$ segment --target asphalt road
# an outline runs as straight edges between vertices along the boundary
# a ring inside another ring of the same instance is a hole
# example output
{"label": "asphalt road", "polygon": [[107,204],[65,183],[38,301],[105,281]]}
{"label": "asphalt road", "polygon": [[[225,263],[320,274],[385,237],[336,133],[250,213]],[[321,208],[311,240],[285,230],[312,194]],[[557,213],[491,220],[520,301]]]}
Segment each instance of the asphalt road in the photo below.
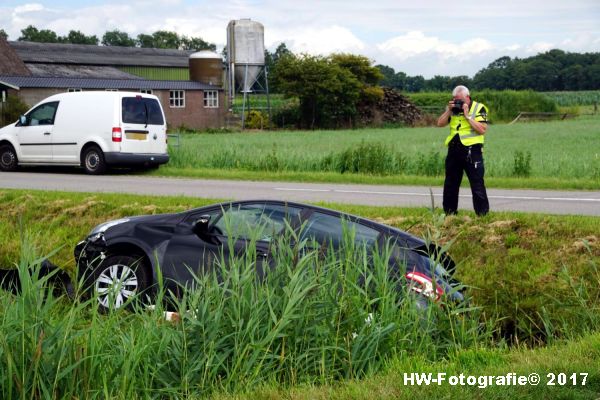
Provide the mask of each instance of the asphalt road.
{"label": "asphalt road", "polygon": [[[328,202],[383,206],[424,207],[431,207],[431,192],[436,207],[441,207],[442,195],[442,187],[428,187],[336,184],[315,184],[280,182],[211,180],[153,177],[134,175],[116,175],[90,176],[79,173],[16,172],[10,173],[0,172],[0,188],[54,190],[80,192],[104,192],[175,196],[180,195],[193,197],[231,199],[239,200],[248,199],[277,199],[304,202]],[[556,191],[488,189],[491,211],[515,211],[557,214],[600,215],[600,191]],[[472,210],[472,202],[469,188],[462,188],[458,208]]]}

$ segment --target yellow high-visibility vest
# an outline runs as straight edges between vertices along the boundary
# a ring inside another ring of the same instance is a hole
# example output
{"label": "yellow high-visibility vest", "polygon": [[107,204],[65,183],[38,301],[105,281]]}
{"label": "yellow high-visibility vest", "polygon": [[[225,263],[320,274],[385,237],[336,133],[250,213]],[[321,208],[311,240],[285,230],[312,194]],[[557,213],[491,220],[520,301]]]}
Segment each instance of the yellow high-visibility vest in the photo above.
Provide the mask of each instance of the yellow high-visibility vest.
{"label": "yellow high-visibility vest", "polygon": [[[458,134],[461,141],[464,146],[470,146],[476,144],[484,144],[484,135],[477,133],[471,126],[462,113],[459,115],[452,115],[450,121],[450,133],[445,142],[446,147],[454,136]],[[473,101],[469,110],[469,116],[476,121],[481,122],[487,121],[487,117],[485,113],[484,114],[480,113],[483,108],[487,109],[484,104]]]}

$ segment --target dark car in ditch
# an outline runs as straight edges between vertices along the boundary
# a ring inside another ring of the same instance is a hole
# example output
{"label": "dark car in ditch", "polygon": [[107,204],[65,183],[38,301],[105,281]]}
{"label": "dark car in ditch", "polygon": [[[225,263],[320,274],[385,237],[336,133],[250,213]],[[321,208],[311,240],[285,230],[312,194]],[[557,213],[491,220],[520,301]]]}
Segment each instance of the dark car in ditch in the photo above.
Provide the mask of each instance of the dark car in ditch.
{"label": "dark car in ditch", "polygon": [[179,213],[128,217],[97,225],[84,240],[77,244],[74,252],[80,278],[84,282],[89,294],[96,297],[102,310],[123,307],[136,294],[147,293],[151,296],[158,283],[162,282],[166,292],[180,297],[187,287],[193,286],[195,277],[212,269],[217,260],[227,260],[232,253],[238,255],[248,251],[250,245],[255,247],[257,275],[262,275],[270,268],[276,268],[271,256],[274,246],[281,242],[278,238],[287,230],[295,231],[298,242],[318,244],[330,251],[341,247],[345,239],[345,232],[352,231],[352,241],[371,251],[392,246],[389,259],[390,271],[397,273],[402,267],[403,282],[421,297],[436,300],[445,295],[456,301],[464,299],[452,276],[455,265],[452,259],[437,246],[396,228],[367,219],[312,205],[272,200],[258,200],[216,204]]}

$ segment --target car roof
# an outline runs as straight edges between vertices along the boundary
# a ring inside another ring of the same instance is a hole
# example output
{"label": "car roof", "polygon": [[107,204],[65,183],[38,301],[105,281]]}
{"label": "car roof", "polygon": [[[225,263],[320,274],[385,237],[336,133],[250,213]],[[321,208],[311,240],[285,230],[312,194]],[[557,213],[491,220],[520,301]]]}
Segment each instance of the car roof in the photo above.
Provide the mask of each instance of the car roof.
{"label": "car roof", "polygon": [[397,228],[363,217],[337,210],[310,204],[284,200],[274,199],[247,199],[249,200],[227,201],[213,204],[185,211],[184,214],[196,212],[211,208],[233,204],[240,205],[262,203],[266,203],[303,208],[309,208],[313,210],[331,214],[332,213],[348,216],[352,220],[360,221],[377,226],[381,229],[404,236],[408,240],[421,244],[423,240],[409,233]]}

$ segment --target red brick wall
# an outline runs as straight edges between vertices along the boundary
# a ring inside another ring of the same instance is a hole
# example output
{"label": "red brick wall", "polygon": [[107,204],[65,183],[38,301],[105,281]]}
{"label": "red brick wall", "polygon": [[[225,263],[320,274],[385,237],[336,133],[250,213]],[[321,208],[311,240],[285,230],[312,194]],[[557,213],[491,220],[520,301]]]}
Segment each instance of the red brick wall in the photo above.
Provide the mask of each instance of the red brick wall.
{"label": "red brick wall", "polygon": [[[153,94],[159,98],[164,111],[169,129],[175,129],[182,126],[189,128],[199,129],[210,128],[220,128],[224,126],[225,117],[227,110],[224,91],[219,91],[219,108],[204,108],[204,91],[196,90],[191,91],[189,90],[185,91],[185,108],[171,108],[169,104],[169,90],[154,90]],[[32,106],[42,100],[54,94],[67,92],[66,89],[23,88],[18,93],[19,97],[30,106]]]}
{"label": "red brick wall", "polygon": [[204,96],[203,91],[185,91],[185,108],[171,108],[169,104],[169,90],[153,91],[153,93],[160,99],[164,110],[169,129],[175,129],[182,126],[198,129],[209,128],[219,128],[224,126],[224,122],[227,109],[225,103],[225,98],[224,91],[219,92],[219,108],[204,108]]}

